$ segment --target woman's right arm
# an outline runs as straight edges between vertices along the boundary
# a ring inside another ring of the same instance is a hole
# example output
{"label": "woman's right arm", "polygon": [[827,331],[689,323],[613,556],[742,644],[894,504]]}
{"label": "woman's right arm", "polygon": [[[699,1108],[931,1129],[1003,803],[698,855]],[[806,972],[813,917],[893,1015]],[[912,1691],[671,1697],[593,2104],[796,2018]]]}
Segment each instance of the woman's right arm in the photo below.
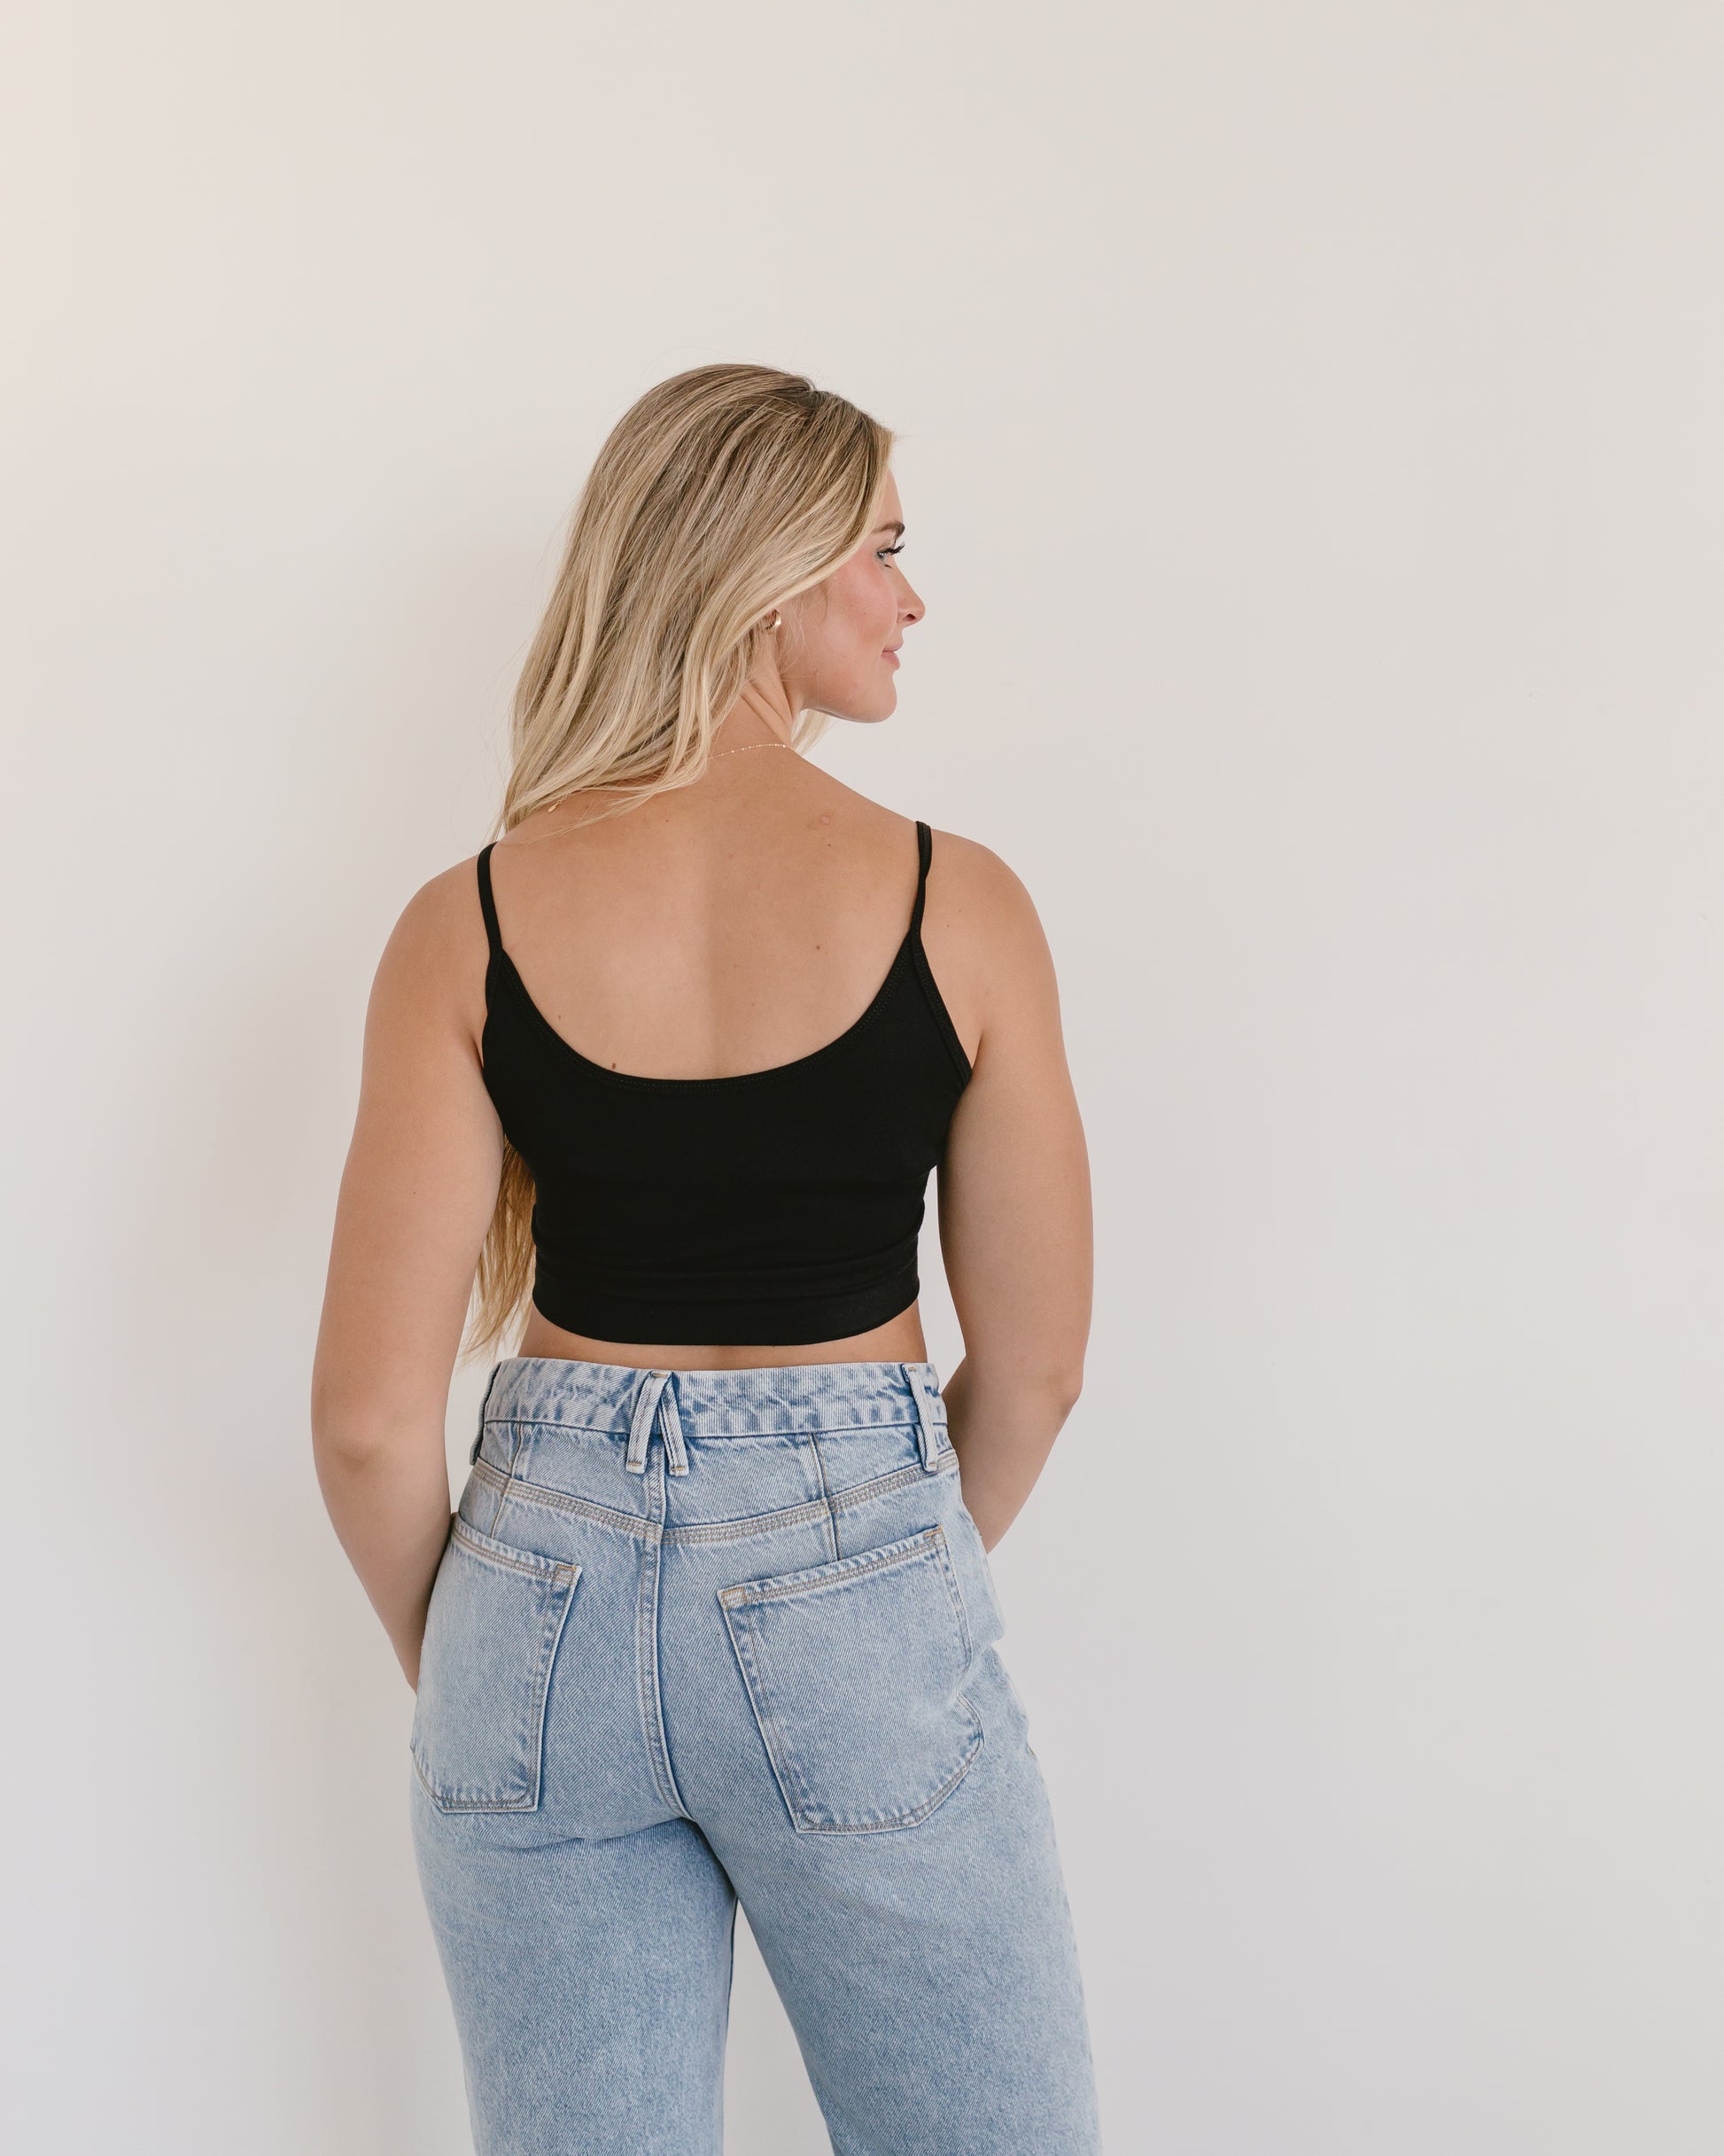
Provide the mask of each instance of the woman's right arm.
{"label": "woman's right arm", "polygon": [[1086,1142],[1066,1059],[1053,964],[1038,916],[1022,882],[990,850],[969,843],[940,907],[949,924],[944,931],[975,989],[982,1022],[971,1077],[953,1117],[936,1187],[943,1262],[964,1339],[966,1355],[943,1389],[967,1506],[990,1550],[1023,1506],[1081,1389],[1092,1298],[1092,1216]]}
{"label": "woman's right arm", "polygon": [[485,943],[472,861],[429,883],[407,907],[382,955],[367,1011],[358,1118],[342,1179],[312,1384],[311,1422],[316,1475],[336,1532],[415,1689],[426,1609],[452,1520],[444,1428],[448,1394],[478,1261],[500,1185],[503,1139],[480,1069]]}

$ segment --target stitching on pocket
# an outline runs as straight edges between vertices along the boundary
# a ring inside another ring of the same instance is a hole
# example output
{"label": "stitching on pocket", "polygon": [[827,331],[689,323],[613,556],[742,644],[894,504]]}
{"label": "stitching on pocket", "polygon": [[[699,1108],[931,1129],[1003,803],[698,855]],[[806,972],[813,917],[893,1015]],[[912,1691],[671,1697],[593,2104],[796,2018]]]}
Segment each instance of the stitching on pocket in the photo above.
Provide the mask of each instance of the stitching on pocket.
{"label": "stitching on pocket", "polygon": [[[531,1629],[524,1617],[520,1634],[484,1634],[476,1653],[477,1667],[445,1673],[451,1682],[432,1687],[428,1708],[426,1671],[423,1668],[408,1745],[418,1779],[436,1810],[447,1815],[487,1812],[529,1812],[538,1809],[542,1790],[544,1732],[551,1675],[574,1600],[582,1567],[499,1543],[456,1516],[451,1539],[479,1566],[527,1579],[538,1586]],[[493,1715],[493,1723],[478,1724],[481,1760],[460,1778],[454,1767],[437,1767],[435,1730],[428,1716],[434,1712],[457,1716]],[[500,1717],[509,1710],[512,1687],[525,1674],[525,1690],[518,1726],[505,1726]],[[522,1779],[520,1793],[493,1794],[511,1776]],[[471,1649],[470,1638],[457,1643]],[[530,1670],[521,1669],[530,1653]]]}
{"label": "stitching on pocket", "polygon": [[[953,1690],[936,1707],[940,1685],[960,1679],[973,1660],[969,1628],[943,1528],[937,1524],[916,1535],[870,1551],[718,1591],[749,1704],[793,1826],[800,1833],[873,1833],[912,1826],[928,1817],[967,1774],[984,1739],[981,1719],[967,1694]],[[846,1638],[843,1618],[833,1611],[833,1636],[824,1641],[818,1631],[774,1650],[765,1620],[776,1609],[794,1626],[798,1601],[811,1605],[811,1623],[819,1627],[818,1605],[827,1595],[896,1569],[933,1563],[944,1593],[931,1607],[915,1608],[916,1588],[907,1590],[922,1646],[936,1607],[951,1620],[944,1647],[918,1669],[913,1655],[905,1658],[922,1686],[921,1714],[899,1719],[868,1695],[873,1651],[866,1638]],[[918,1765],[881,1748],[875,1791],[897,1770],[899,1786],[879,1798],[869,1793],[871,1754],[862,1750],[896,1728],[918,1732],[925,1755]],[[849,1730],[833,1710],[847,1676],[863,1689],[861,1727]],[[937,1777],[930,1791],[923,1779],[912,1794],[902,1784],[931,1771]]]}
{"label": "stitching on pocket", "polygon": [[944,1529],[937,1523],[913,1537],[848,1557],[827,1561],[815,1566],[753,1582],[746,1582],[721,1590],[719,1599],[729,1607],[810,1592],[904,1562],[912,1561],[925,1551],[945,1543]]}
{"label": "stitching on pocket", "polygon": [[577,1564],[548,1559],[485,1535],[456,1514],[452,1522],[452,1537],[464,1543],[478,1559],[547,1579],[578,1574],[580,1568]]}

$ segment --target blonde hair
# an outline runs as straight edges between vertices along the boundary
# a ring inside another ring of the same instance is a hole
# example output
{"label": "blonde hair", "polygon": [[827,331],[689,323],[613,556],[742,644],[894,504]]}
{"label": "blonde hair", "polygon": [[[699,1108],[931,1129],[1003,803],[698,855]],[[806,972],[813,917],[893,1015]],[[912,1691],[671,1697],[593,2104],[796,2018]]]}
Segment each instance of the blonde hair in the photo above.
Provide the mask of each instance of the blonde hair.
{"label": "blonde hair", "polygon": [[[556,582],[516,684],[510,731],[511,767],[496,828],[499,834],[578,792],[607,788],[618,795],[598,816],[621,813],[653,794],[696,782],[706,771],[713,731],[736,701],[758,656],[768,611],[827,577],[866,538],[886,474],[894,436],[869,415],[799,375],[741,362],[700,367],[659,383],[625,412],[602,448],[574,509]],[[525,1315],[532,1280],[532,1176],[507,1140],[498,1196],[478,1267],[463,1360],[497,1348]],[[791,743],[804,750],[826,730],[827,713],[798,713]]]}

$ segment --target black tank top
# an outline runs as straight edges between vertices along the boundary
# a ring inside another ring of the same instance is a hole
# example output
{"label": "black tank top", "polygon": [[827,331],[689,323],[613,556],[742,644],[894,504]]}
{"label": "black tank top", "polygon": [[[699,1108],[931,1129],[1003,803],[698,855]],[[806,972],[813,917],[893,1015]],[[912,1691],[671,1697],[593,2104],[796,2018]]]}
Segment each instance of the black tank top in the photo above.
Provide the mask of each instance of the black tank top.
{"label": "black tank top", "polygon": [[917,1258],[928,1174],[943,1156],[949,1124],[972,1070],[928,965],[920,938],[932,833],[918,821],[919,879],[909,927],[881,988],[862,1015],[833,1041],[785,1065],[716,1078],[674,1079],[616,1072],[574,1050],[536,1007],[502,945],[491,884],[489,844],[478,856],[478,890],[490,947],[482,1053],[485,1081],[504,1132],[534,1176],[535,1307],[557,1327],[618,1343],[779,1346],[839,1340],[874,1328],[911,1305],[919,1293]]}

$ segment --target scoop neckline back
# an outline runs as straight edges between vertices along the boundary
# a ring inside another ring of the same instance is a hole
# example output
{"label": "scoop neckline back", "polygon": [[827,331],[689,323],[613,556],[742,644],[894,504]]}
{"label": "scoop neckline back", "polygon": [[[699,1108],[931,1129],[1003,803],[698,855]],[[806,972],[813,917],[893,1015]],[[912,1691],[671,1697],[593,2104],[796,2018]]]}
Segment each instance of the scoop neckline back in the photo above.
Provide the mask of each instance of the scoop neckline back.
{"label": "scoop neckline back", "polygon": [[[538,1006],[509,953],[498,940],[492,952],[491,970],[501,969],[532,1021],[555,1048],[585,1070],[610,1083],[633,1087],[707,1089],[743,1086],[798,1073],[835,1054],[862,1032],[881,1009],[902,969],[918,933],[914,925],[905,934],[878,990],[860,1015],[837,1036],[801,1057],[754,1070],[703,1078],[667,1077],[617,1070],[590,1058],[563,1036]],[[490,1013],[487,1006],[486,1031],[489,1028]]]}
{"label": "scoop neckline back", "polygon": [[703,1089],[742,1086],[800,1074],[834,1056],[859,1037],[881,1011],[905,967],[918,953],[932,846],[932,829],[920,818],[915,823],[918,850],[918,878],[908,926],[880,985],[862,1012],[835,1037],[800,1057],[757,1070],[705,1078],[681,1078],[617,1070],[585,1055],[561,1033],[537,1004],[503,942],[489,870],[495,841],[482,848],[478,860],[478,881],[488,944],[486,1014],[481,1038],[481,1062],[491,1020],[490,983],[498,975],[509,983],[533,1025],[575,1066],[610,1083],[626,1087]]}

